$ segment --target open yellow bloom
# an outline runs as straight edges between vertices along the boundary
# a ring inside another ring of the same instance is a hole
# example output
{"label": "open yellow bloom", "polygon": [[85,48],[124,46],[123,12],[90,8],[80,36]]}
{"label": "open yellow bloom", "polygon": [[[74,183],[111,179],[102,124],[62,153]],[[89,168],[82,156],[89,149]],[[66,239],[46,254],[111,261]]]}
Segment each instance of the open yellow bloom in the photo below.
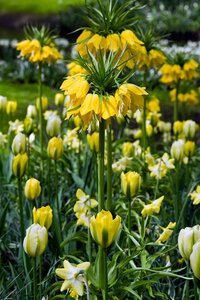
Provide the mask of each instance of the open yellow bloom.
{"label": "open yellow bloom", "polygon": [[97,214],[96,218],[93,216],[90,221],[90,228],[91,234],[96,243],[105,248],[109,247],[116,238],[121,226],[121,217],[117,215],[114,220],[111,213],[112,212],[103,210]]}
{"label": "open yellow bloom", "polygon": [[76,265],[72,264],[68,261],[64,259],[64,268],[57,268],[55,272],[56,272],[56,275],[63,279],[64,279],[64,281],[61,287],[61,292],[69,288],[72,295],[76,295],[83,296],[84,290],[84,286],[85,276],[84,272],[89,268],[90,264],[89,262],[79,263],[81,264]]}
{"label": "open yellow bloom", "polygon": [[175,229],[176,223],[177,222],[172,223],[171,221],[167,226],[166,228],[162,228],[161,226],[161,228],[163,231],[159,238],[156,241],[156,243],[163,243],[167,241],[168,241],[168,240],[172,234],[173,232],[174,227]]}
{"label": "open yellow bloom", "polygon": [[200,185],[198,185],[195,190],[191,193],[190,194],[191,200],[192,200],[194,205],[196,205],[200,204]]}
{"label": "open yellow bloom", "polygon": [[145,217],[153,214],[156,213],[158,214],[160,211],[161,205],[164,199],[164,196],[161,196],[161,197],[155,200],[150,204],[145,205],[141,213],[142,213],[142,216]]}

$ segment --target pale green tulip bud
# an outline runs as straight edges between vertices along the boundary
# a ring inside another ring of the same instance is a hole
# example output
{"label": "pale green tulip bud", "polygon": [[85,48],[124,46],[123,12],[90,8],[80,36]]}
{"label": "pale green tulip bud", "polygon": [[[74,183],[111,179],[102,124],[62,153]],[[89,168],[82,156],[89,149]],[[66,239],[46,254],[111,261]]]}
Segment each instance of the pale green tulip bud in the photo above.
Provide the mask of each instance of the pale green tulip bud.
{"label": "pale green tulip bud", "polygon": [[28,157],[26,153],[22,154],[20,154],[16,155],[13,159],[12,166],[13,173],[16,177],[21,178],[25,173],[26,168],[28,160]]}
{"label": "pale green tulip bud", "polygon": [[178,241],[178,245],[179,251],[181,255],[184,259],[189,260],[190,256],[192,252],[193,246],[200,238],[200,226],[198,225],[197,225],[193,227],[186,227],[185,229],[181,229],[180,233],[179,231]]}
{"label": "pale green tulip bud", "polygon": [[33,130],[33,120],[31,118],[27,117],[24,119],[24,132],[28,135],[30,135]]}
{"label": "pale green tulip bud", "polygon": [[191,255],[190,256],[190,262],[191,268],[196,278],[200,279],[200,240],[194,244]]}
{"label": "pale green tulip bud", "polygon": [[121,177],[121,183],[122,191],[125,195],[129,197],[129,196],[133,197],[137,194],[140,187],[141,181],[141,176],[136,172],[135,172],[130,171],[125,174],[126,173],[122,172]]}
{"label": "pale green tulip bud", "polygon": [[0,111],[5,112],[6,111],[7,99],[6,97],[0,95]]}
{"label": "pale green tulip bud", "polygon": [[45,250],[47,246],[48,240],[48,233],[46,228],[41,226],[38,224],[32,224],[26,231],[26,235],[23,242],[23,246],[24,250],[29,256],[33,257],[40,256]]}
{"label": "pale green tulip bud", "polygon": [[56,115],[53,115],[49,117],[47,121],[46,131],[47,133],[50,137],[57,136],[60,134],[61,121],[60,117]]}
{"label": "pale green tulip bud", "polygon": [[38,196],[39,198],[39,196],[41,192],[41,188],[40,183],[37,179],[33,178],[29,178],[31,179],[27,180],[25,186],[24,191],[25,195],[28,200],[32,200],[32,201],[36,199]]}
{"label": "pale green tulip bud", "polygon": [[191,120],[188,120],[184,122],[183,127],[183,132],[186,138],[190,139],[194,138],[196,131],[196,125],[195,121]]}
{"label": "pale green tulip bud", "polygon": [[27,117],[31,118],[35,118],[37,115],[37,110],[35,105],[28,105],[27,110]]}
{"label": "pale green tulip bud", "polygon": [[184,156],[184,141],[180,139],[181,140],[178,140],[174,142],[173,143],[171,147],[171,154],[172,158],[173,158],[178,161],[179,161],[183,160]]}
{"label": "pale green tulip bud", "polygon": [[50,139],[48,145],[47,149],[47,153],[49,157],[55,160],[58,160],[63,154],[64,148],[63,144],[63,140],[62,139],[57,137],[54,137]]}
{"label": "pale green tulip bud", "polygon": [[20,133],[17,134],[13,140],[12,145],[12,152],[16,155],[20,153],[22,154],[26,152],[26,136],[20,132]]}

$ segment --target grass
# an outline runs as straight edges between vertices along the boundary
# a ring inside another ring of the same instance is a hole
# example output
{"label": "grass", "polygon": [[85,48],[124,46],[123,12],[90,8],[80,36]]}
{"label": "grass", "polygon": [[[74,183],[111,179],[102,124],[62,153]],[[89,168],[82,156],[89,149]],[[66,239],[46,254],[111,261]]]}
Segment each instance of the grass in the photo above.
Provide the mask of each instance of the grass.
{"label": "grass", "polygon": [[[0,95],[5,96],[6,96],[8,100],[17,100],[18,104],[17,112],[16,116],[12,117],[8,116],[4,113],[3,116],[0,112],[0,131],[6,133],[6,132],[8,128],[8,121],[12,119],[12,121],[16,119],[23,120],[26,114],[27,106],[30,104],[35,104],[35,102],[38,96],[38,87],[36,83],[32,84],[27,84],[11,83],[7,81],[0,81]],[[55,93],[57,92],[46,86],[43,86],[43,95],[48,97],[49,102],[50,107],[53,104],[54,98]]]}
{"label": "grass", "polygon": [[0,0],[1,13],[21,13],[19,12],[25,13],[29,13],[34,14],[32,13],[39,14],[51,14],[58,13],[64,9],[65,9],[70,6],[79,5],[84,4],[85,0],[32,0],[22,0],[18,1],[14,0]]}

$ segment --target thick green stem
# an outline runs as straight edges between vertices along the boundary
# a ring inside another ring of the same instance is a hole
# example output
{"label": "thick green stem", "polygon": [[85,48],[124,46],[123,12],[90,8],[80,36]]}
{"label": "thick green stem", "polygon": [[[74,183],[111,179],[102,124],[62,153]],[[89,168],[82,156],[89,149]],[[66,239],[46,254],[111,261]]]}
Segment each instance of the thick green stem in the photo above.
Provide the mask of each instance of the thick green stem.
{"label": "thick green stem", "polygon": [[55,184],[56,200],[57,211],[57,215],[59,226],[59,234],[58,232],[60,243],[62,239],[62,231],[61,218],[61,214],[59,205],[58,190],[58,178],[57,167],[57,163],[55,159]]}
{"label": "thick green stem", "polygon": [[98,211],[100,211],[105,208],[104,199],[104,151],[105,133],[105,127],[104,120],[102,120],[99,125],[99,143],[98,162]]}
{"label": "thick green stem", "polygon": [[176,222],[178,222],[180,211],[180,198],[179,183],[179,178],[180,174],[179,174],[180,172],[179,171],[180,167],[179,162],[176,167],[176,171],[175,186],[175,204],[174,202],[175,206],[175,218]]}
{"label": "thick green stem", "polygon": [[[146,126],[147,110],[147,99],[145,96],[144,98],[143,114],[142,123],[142,132],[143,148],[143,152],[144,154],[147,147],[147,137]],[[148,70],[149,69],[145,68],[144,73],[144,86],[146,87],[147,82]]]}
{"label": "thick green stem", "polygon": [[178,95],[179,91],[180,81],[178,81],[176,85],[176,93],[174,105],[174,122],[178,120],[178,110],[179,106]]}
{"label": "thick green stem", "polygon": [[36,266],[36,257],[34,257],[32,261],[33,263],[33,290],[34,300],[37,300],[37,276],[36,271],[37,273]]}
{"label": "thick green stem", "polygon": [[[128,229],[130,235],[131,233],[131,196],[129,196],[128,199]],[[128,239],[128,252],[129,256],[130,254],[131,250],[130,252],[131,246],[131,240],[129,236]]]}
{"label": "thick green stem", "polygon": [[92,245],[90,229],[88,227],[88,255],[90,263],[92,262]]}
{"label": "thick green stem", "polygon": [[107,128],[107,201],[106,206],[107,210],[111,210],[112,202],[112,132],[111,127],[108,123]]}
{"label": "thick green stem", "polygon": [[41,300],[42,298],[42,255],[40,255],[39,258],[39,294]]}
{"label": "thick green stem", "polygon": [[104,300],[108,300],[108,278],[107,261],[107,254],[106,249],[100,246],[99,249],[100,253],[100,257],[99,274],[100,284],[102,291],[102,299]]}
{"label": "thick green stem", "polygon": [[42,63],[39,63],[38,79],[39,98],[39,122],[40,126],[39,130],[40,142],[40,152],[41,156],[40,165],[40,176],[42,175],[43,169],[43,115],[42,98]]}
{"label": "thick green stem", "polygon": [[198,299],[200,295],[198,295],[198,291],[197,278],[193,275],[194,289],[194,300],[198,300]]}
{"label": "thick green stem", "polygon": [[[189,282],[190,281],[186,280],[186,287],[185,296],[185,300],[189,300]],[[190,265],[189,267],[189,262],[187,262],[187,279],[189,275]]]}
{"label": "thick green stem", "polygon": [[22,198],[22,185],[21,178],[18,178],[18,189],[19,203],[20,219],[20,229],[21,237],[21,241],[22,243],[25,235],[24,217],[23,207]]}

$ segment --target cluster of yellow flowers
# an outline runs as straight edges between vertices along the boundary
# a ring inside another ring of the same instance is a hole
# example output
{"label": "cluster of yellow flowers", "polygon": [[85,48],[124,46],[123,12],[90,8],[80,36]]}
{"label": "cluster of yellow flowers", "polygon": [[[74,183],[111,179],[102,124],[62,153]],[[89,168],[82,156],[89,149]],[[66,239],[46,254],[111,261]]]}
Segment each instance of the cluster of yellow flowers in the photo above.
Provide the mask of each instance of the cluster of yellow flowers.
{"label": "cluster of yellow flowers", "polygon": [[53,43],[42,45],[39,40],[35,39],[30,40],[29,39],[22,41],[17,44],[16,49],[20,51],[20,56],[23,57],[27,57],[31,63],[41,62],[44,63],[51,63],[57,61],[57,60],[62,58],[62,56],[58,51]]}
{"label": "cluster of yellow flowers", "polygon": [[89,51],[95,54],[98,50],[112,51],[112,52],[121,54],[123,52],[121,59],[121,63],[124,62],[127,67],[133,69],[136,65],[138,69],[139,68],[143,68],[144,66],[151,67],[157,67],[163,64],[166,59],[162,52],[156,49],[152,49],[149,51],[147,51],[144,45],[143,41],[139,40],[135,33],[131,30],[127,29],[119,33],[112,33],[105,36],[95,33],[89,30],[84,30],[80,35],[77,40],[77,44],[76,49],[81,56],[87,56]]}
{"label": "cluster of yellow flowers", "polygon": [[[198,95],[196,91],[192,89],[190,92],[184,93],[178,93],[178,101],[182,103],[186,103],[192,105],[194,105],[198,103]],[[174,102],[176,98],[177,91],[176,89],[172,89],[170,92],[170,98],[172,102]]]}
{"label": "cluster of yellow flowers", "polygon": [[70,98],[67,104],[67,118],[73,115],[79,115],[86,124],[90,122],[93,116],[94,115],[101,119],[107,120],[111,117],[121,115],[119,114],[126,115],[128,110],[134,111],[138,108],[143,106],[143,95],[148,95],[144,88],[139,87],[133,84],[127,83],[122,84],[115,92],[114,94],[100,95],[94,91],[91,91],[91,87],[85,75],[77,74],[73,76],[68,76],[64,82],[62,83],[61,88],[64,92],[64,94],[70,96]]}
{"label": "cluster of yellow flowers", "polygon": [[198,65],[199,65],[198,62],[193,59],[189,59],[191,60],[186,61],[182,67],[180,65],[176,64],[172,65],[167,63],[163,65],[160,69],[160,71],[162,75],[160,79],[161,82],[165,84],[170,84],[178,82],[180,80],[191,80],[198,77],[199,75],[197,71]]}

